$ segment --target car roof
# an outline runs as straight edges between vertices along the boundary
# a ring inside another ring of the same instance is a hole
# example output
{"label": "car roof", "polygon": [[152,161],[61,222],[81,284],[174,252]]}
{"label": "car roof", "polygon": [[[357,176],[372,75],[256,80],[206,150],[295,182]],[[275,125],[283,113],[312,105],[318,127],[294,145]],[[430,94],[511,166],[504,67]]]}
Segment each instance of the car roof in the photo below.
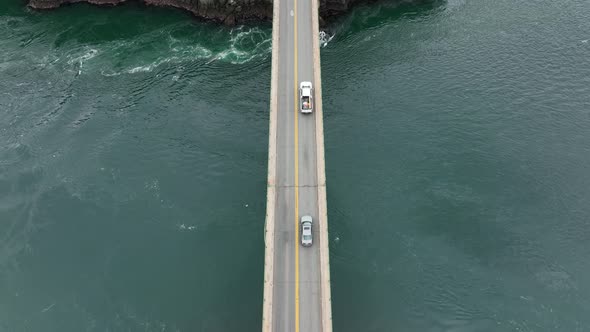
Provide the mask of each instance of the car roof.
{"label": "car roof", "polygon": [[304,222],[310,222],[311,224],[312,220],[312,217],[309,215],[305,215],[301,217],[301,220],[302,224]]}

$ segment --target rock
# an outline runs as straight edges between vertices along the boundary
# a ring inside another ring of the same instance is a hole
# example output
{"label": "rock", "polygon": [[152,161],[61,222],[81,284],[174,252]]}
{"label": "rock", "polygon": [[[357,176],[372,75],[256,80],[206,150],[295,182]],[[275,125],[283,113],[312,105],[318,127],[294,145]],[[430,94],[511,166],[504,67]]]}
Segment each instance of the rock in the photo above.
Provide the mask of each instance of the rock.
{"label": "rock", "polygon": [[49,9],[56,8],[64,4],[70,3],[81,2],[86,2],[97,5],[116,5],[126,1],[127,0],[29,0],[29,6],[35,9]]}
{"label": "rock", "polygon": [[[254,19],[259,20],[272,20],[272,0],[139,0],[147,5],[162,6],[168,6],[188,10],[198,17],[215,20],[230,25]],[[28,4],[31,8],[38,9],[48,9],[57,8],[64,4],[80,2],[85,2],[97,5],[115,5],[123,3],[129,0],[28,0]]]}
{"label": "rock", "polygon": [[[271,20],[273,8],[272,0],[137,0],[148,5],[161,6],[168,6],[188,10],[198,17],[215,20],[230,25],[251,20]],[[28,0],[28,4],[31,8],[38,9],[46,9],[57,8],[64,4],[80,2],[85,2],[97,5],[115,5],[123,3],[129,0]],[[348,10],[353,4],[363,0],[319,0],[320,6],[320,22],[324,22],[327,17],[340,14]]]}

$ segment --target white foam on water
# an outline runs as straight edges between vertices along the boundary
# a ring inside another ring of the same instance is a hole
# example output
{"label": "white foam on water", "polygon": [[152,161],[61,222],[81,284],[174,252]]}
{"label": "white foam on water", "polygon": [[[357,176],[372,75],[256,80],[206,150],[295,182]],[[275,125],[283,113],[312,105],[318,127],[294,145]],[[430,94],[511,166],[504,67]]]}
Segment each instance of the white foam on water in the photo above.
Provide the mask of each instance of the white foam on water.
{"label": "white foam on water", "polygon": [[192,231],[197,230],[197,226],[190,225],[188,226],[183,223],[184,224],[182,224],[177,227],[181,230],[185,230]]}
{"label": "white foam on water", "polygon": [[[169,53],[172,53],[173,55],[156,59],[156,60],[150,63],[132,67],[130,68],[111,72],[103,70],[100,72],[104,76],[117,76],[123,74],[134,74],[151,72],[160,66],[168,63],[177,64],[204,59],[211,59],[206,63],[210,63],[216,60],[235,59],[240,63],[250,60],[251,58],[247,52],[240,51],[233,46],[226,50],[215,54],[209,49],[200,45],[185,45],[181,46],[176,46],[171,48]],[[236,61],[230,61],[233,63]]]}
{"label": "white foam on water", "polygon": [[320,43],[321,47],[326,47],[330,41],[334,38],[335,34],[334,34],[330,36],[329,34],[324,31],[320,31],[319,37],[320,39]]}
{"label": "white foam on water", "polygon": [[72,57],[66,62],[69,64],[82,63],[95,57],[99,52],[98,50],[93,48],[85,47],[85,50],[83,54]]}
{"label": "white foam on water", "polygon": [[[247,29],[246,31],[244,25],[230,30],[230,44],[228,48],[218,53],[207,62],[208,63],[218,60],[227,61],[232,64],[243,64],[251,61],[257,58],[271,55],[272,45],[271,46],[272,36],[268,36],[261,30],[257,27]],[[251,47],[254,46],[252,50],[246,50]]]}
{"label": "white foam on water", "polygon": [[99,54],[99,50],[89,47],[84,47],[83,50],[82,54],[76,54],[72,56],[68,57],[67,64],[70,65],[78,65],[77,74],[78,75],[82,74],[82,69],[85,63],[90,60],[94,58]]}
{"label": "white foam on water", "polygon": [[134,67],[128,70],[124,71],[125,73],[132,74],[144,72],[149,72],[153,71],[153,69],[163,64],[163,63],[167,63],[171,61],[171,59],[162,59],[164,60],[157,61],[153,63],[147,65]]}

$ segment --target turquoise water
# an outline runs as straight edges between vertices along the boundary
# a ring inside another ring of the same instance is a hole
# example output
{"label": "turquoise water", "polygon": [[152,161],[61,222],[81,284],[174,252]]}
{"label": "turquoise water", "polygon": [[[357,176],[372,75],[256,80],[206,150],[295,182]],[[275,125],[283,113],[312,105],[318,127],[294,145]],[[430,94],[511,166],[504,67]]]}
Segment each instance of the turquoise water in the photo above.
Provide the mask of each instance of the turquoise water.
{"label": "turquoise water", "polygon": [[383,7],[360,10],[342,23],[341,31],[323,51],[322,66],[325,90],[328,197],[331,237],[334,331],[586,331],[590,325],[590,271],[589,256],[590,138],[587,131],[590,124],[590,21],[586,19],[590,6],[588,1],[544,1],[517,3],[513,1],[449,1],[444,5],[400,12]]}
{"label": "turquoise water", "polygon": [[1,29],[1,72],[0,101],[3,144],[0,151],[0,187],[1,251],[0,326],[7,331],[213,331],[259,330],[262,311],[263,229],[265,196],[270,68],[270,26],[228,29],[196,22],[193,18],[178,11],[139,8],[133,5],[107,10],[82,5],[48,13],[29,13],[16,6],[2,8]]}
{"label": "turquoise water", "polygon": [[[332,38],[322,49],[334,331],[585,331],[590,324],[589,204],[590,118],[590,38],[589,3],[583,0],[515,2],[446,1],[421,6],[377,4],[359,7],[330,24]],[[77,4],[49,12],[31,12],[15,0],[0,4],[0,210],[0,331],[259,331],[262,312],[263,242],[270,72],[270,24],[229,28],[201,22],[182,12],[132,4],[109,9]]]}

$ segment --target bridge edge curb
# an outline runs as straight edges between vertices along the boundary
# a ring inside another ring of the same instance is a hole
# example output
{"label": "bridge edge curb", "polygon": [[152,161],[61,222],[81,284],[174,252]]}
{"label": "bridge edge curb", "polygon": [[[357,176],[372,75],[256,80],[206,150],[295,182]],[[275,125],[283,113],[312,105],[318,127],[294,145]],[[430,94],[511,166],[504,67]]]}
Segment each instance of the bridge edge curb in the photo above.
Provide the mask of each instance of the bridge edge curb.
{"label": "bridge edge curb", "polygon": [[327,205],[326,180],[325,173],[325,156],[324,139],[322,98],[321,71],[319,30],[319,5],[318,0],[311,0],[313,10],[312,24],[313,24],[312,30],[316,32],[316,39],[313,43],[314,73],[314,84],[316,92],[316,142],[317,146],[316,151],[318,189],[318,214],[320,229],[320,272],[322,332],[332,332],[331,290],[330,279],[329,248]]}
{"label": "bridge edge curb", "polygon": [[277,98],[278,74],[279,20],[279,0],[273,0],[272,44],[271,77],[270,102],[269,133],[268,156],[267,198],[264,234],[265,252],[264,275],[263,305],[262,332],[271,332],[272,330],[274,275],[274,240],[276,192],[276,152],[277,124]]}

